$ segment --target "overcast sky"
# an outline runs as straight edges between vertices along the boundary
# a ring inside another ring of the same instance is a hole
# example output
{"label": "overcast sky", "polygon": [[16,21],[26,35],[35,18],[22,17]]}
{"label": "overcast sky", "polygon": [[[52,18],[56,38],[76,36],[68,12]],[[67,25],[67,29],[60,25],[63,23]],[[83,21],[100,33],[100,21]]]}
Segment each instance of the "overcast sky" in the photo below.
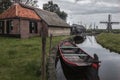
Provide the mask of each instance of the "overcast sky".
{"label": "overcast sky", "polygon": [[[105,24],[101,24],[98,22],[103,21],[107,21],[108,19],[108,14],[111,14],[112,16],[112,21],[115,21],[120,22],[120,0],[51,0],[55,3],[58,4],[58,5],[62,11],[64,11],[68,14],[67,23],[73,24],[74,23],[86,25],[88,28],[92,23],[92,27],[94,26],[94,22],[99,28],[106,28],[106,25]],[[48,2],[50,0],[37,0],[39,1],[38,4],[41,9],[43,5],[43,4]],[[120,24],[118,25],[114,24],[116,25],[113,25],[113,28],[118,29],[120,29]]]}

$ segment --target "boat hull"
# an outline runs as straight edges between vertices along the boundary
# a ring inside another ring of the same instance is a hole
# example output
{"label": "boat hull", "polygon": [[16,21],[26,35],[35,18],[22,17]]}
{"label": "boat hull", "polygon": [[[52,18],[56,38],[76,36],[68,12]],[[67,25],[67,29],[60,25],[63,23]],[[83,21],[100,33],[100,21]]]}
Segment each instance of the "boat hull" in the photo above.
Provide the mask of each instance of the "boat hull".
{"label": "boat hull", "polygon": [[62,58],[63,57],[60,58],[62,67],[64,74],[67,79],[68,80],[99,80],[98,71],[97,69],[92,67],[93,66],[74,66],[65,62]]}

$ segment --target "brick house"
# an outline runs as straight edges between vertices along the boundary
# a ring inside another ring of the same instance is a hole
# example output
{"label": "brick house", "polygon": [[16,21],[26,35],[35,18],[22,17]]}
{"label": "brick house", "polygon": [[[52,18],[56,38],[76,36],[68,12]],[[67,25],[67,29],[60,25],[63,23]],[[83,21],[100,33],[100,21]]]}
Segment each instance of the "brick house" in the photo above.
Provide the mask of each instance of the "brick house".
{"label": "brick house", "polygon": [[47,11],[36,8],[35,8],[21,4],[16,3],[14,4],[9,8],[1,14],[0,15],[0,34],[2,35],[13,36],[17,36],[21,38],[26,38],[34,36],[39,36],[41,33],[41,28],[44,27],[46,28],[46,32],[48,36],[51,34],[53,34],[53,36],[65,35],[69,35],[70,33],[70,28],[68,24],[60,18],[59,17],[56,13],[54,13]]}

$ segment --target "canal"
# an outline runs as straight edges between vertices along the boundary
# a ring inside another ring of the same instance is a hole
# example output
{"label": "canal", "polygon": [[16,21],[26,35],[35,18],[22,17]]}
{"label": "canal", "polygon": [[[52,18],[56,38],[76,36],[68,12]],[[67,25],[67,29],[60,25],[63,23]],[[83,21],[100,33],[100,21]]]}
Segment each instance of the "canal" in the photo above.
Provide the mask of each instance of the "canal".
{"label": "canal", "polygon": [[[114,52],[109,52],[111,51],[107,49],[102,47],[101,45],[97,43],[95,37],[93,36],[87,36],[85,41],[83,43],[79,44],[76,45],[81,48],[90,55],[93,56],[94,52],[95,53],[98,55],[101,62],[99,70],[99,74],[100,80],[120,80],[120,56],[119,54]],[[64,75],[61,67],[60,61],[58,61],[56,70],[57,74],[57,80],[67,80]]]}

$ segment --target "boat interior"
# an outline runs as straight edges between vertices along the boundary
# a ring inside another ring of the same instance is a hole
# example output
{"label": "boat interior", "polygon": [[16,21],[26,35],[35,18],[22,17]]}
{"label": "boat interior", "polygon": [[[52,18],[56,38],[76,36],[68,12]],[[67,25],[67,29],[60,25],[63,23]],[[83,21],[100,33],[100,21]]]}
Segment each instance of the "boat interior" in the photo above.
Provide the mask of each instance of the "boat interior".
{"label": "boat interior", "polygon": [[62,45],[61,45],[60,49],[61,49],[63,57],[67,59],[67,60],[76,64],[80,66],[87,66],[91,64],[89,61],[91,60],[91,57],[89,56],[83,51],[78,47],[73,45],[74,44],[66,43]]}

